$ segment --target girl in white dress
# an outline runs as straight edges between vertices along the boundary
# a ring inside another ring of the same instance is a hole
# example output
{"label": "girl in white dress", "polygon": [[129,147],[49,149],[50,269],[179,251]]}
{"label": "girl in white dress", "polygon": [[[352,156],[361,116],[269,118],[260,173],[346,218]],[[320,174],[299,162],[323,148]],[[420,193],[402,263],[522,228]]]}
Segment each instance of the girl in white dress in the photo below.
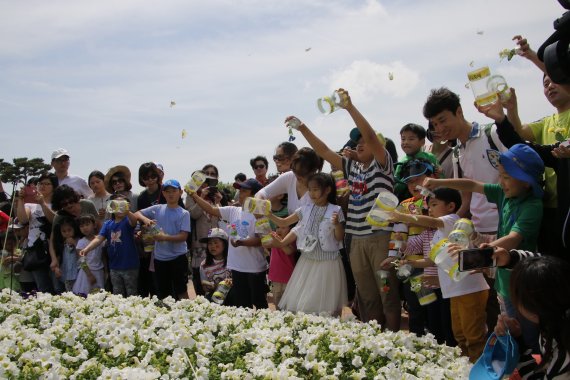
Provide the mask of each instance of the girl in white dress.
{"label": "girl in white dress", "polygon": [[345,274],[339,251],[342,246],[344,231],[343,223],[344,219],[340,206],[336,205],[336,190],[332,175],[324,173],[318,173],[310,176],[307,181],[310,198],[314,203],[300,207],[292,214],[285,218],[280,218],[270,214],[270,218],[279,226],[291,225],[299,222],[282,240],[277,234],[273,234],[274,244],[281,247],[287,246],[297,239],[297,248],[302,252],[278,306],[282,310],[318,314],[325,313],[335,316],[339,316],[347,302],[347,291]]}

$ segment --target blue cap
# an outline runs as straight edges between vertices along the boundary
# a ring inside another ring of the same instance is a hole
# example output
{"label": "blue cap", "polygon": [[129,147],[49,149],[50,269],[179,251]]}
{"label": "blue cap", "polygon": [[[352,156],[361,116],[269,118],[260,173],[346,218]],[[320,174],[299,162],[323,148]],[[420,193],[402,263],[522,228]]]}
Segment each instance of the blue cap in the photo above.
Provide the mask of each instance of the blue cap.
{"label": "blue cap", "polygon": [[401,174],[401,182],[407,182],[413,178],[418,177],[422,175],[431,175],[435,173],[435,169],[433,164],[429,162],[422,159],[414,159],[405,163],[402,169]]}
{"label": "blue cap", "polygon": [[524,144],[515,144],[508,151],[501,153],[499,161],[509,175],[514,178],[524,182],[529,183],[532,187],[534,195],[540,198],[543,197],[544,192],[540,183],[544,172],[544,163],[538,154],[531,148]]}
{"label": "blue cap", "polygon": [[233,185],[234,188],[239,189],[245,189],[252,190],[252,194],[256,194],[257,192],[263,188],[263,186],[260,182],[253,178],[250,178],[245,181],[241,183],[235,182]]}
{"label": "blue cap", "polygon": [[168,179],[170,180],[165,181],[162,186],[162,189],[166,189],[168,187],[176,188],[180,190],[182,189],[180,184],[177,180],[173,179]]}
{"label": "blue cap", "polygon": [[499,336],[492,332],[489,338],[482,354],[472,368],[469,375],[469,380],[485,380],[487,379],[498,380],[503,378],[503,376],[511,374],[514,370],[519,360],[519,352],[517,344],[510,334]]}

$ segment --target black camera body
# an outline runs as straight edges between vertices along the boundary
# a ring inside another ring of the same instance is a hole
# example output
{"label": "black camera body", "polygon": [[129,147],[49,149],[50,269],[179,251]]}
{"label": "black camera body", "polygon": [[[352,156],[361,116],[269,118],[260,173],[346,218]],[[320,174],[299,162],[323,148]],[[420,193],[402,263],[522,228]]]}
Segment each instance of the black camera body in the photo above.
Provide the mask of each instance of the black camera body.
{"label": "black camera body", "polygon": [[[547,74],[554,83],[561,84],[570,84],[570,11],[567,11],[559,18],[555,20],[553,24],[555,31],[540,47],[537,52],[539,59],[543,61],[545,65]],[[566,9],[570,10],[570,0],[558,0],[561,5]]]}

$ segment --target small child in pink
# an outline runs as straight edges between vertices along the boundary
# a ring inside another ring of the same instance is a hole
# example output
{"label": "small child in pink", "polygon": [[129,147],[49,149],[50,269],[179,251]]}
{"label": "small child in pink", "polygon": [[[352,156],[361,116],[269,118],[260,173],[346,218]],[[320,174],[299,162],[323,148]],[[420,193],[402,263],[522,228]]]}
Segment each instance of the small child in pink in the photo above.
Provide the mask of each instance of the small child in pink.
{"label": "small child in pink", "polygon": [[[263,246],[267,248],[271,248],[269,271],[268,277],[271,282],[273,298],[275,306],[278,310],[278,305],[285,290],[287,284],[293,272],[296,262],[296,253],[297,251],[295,243],[283,248],[273,247],[270,241],[269,244]],[[276,234],[282,239],[288,234],[292,227],[293,226],[286,226],[284,227],[276,227]]]}

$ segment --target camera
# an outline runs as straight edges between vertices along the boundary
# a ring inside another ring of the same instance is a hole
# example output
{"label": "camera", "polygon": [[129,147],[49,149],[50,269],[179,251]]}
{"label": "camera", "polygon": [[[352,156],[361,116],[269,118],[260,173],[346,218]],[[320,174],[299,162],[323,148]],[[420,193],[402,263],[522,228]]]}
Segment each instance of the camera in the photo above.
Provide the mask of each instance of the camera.
{"label": "camera", "polygon": [[208,192],[207,196],[210,201],[212,201],[212,203],[215,203],[215,197],[218,192],[218,190],[216,186],[210,186],[207,188]]}
{"label": "camera", "polygon": [[[555,20],[553,24],[555,31],[540,47],[537,52],[539,59],[544,62],[547,74],[554,83],[561,84],[570,84],[570,54],[569,50],[570,46],[570,11],[567,11],[559,18]],[[570,0],[557,0],[565,9],[570,10]]]}

